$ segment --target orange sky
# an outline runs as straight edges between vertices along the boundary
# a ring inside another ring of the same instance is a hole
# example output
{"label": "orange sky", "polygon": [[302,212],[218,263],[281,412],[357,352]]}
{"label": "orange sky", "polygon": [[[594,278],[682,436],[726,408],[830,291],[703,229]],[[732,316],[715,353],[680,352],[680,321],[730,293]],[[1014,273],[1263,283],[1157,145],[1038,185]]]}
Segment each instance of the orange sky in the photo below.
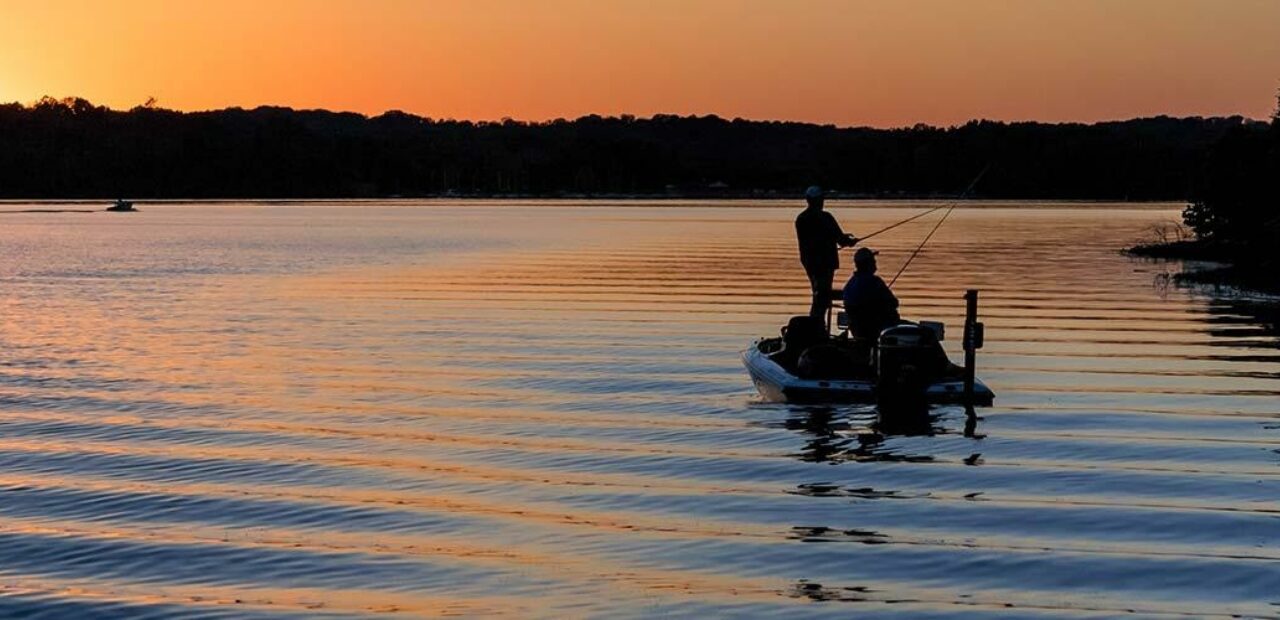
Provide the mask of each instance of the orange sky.
{"label": "orange sky", "polygon": [[1159,114],[1269,116],[1280,81],[1280,0],[208,0],[203,2],[168,0],[0,0],[0,100],[29,102],[42,95],[79,96],[114,107],[130,108],[154,94],[163,106],[185,110],[269,104],[376,112],[398,108],[431,117],[548,119],[588,114],[716,113],[723,116],[885,126],[958,123],[973,118],[1089,121]]}

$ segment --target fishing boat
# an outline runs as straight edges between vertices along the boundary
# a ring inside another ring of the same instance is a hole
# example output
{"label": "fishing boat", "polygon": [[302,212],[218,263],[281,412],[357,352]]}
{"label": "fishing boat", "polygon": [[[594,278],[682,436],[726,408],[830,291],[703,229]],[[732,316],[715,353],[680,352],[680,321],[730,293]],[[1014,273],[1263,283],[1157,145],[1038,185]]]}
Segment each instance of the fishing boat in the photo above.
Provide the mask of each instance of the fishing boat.
{"label": "fishing boat", "polygon": [[[837,244],[842,247],[855,245],[940,210],[946,210],[887,285],[876,276],[875,251],[864,246],[853,255],[859,274],[865,271],[893,302],[892,316],[870,322],[871,329],[860,323],[856,337],[844,312],[837,314],[838,333],[832,336],[830,300],[842,298],[841,291],[829,291],[826,319],[808,316],[794,316],[778,337],[758,339],[742,353],[742,361],[761,395],[770,401],[814,403],[875,403],[882,413],[924,409],[931,404],[962,404],[968,406],[991,406],[995,394],[975,376],[976,351],[983,346],[984,326],[977,320],[978,290],[966,291],[966,315],[963,333],[964,366],[952,364],[942,346],[946,327],[941,323],[928,321],[913,323],[898,320],[897,301],[889,291],[961,201],[969,195],[990,168],[988,164],[974,179],[954,203],[929,209],[856,239]],[[808,191],[817,190],[819,206],[821,190],[815,186]]]}
{"label": "fishing boat", "polygon": [[110,206],[104,209],[109,212],[135,212],[134,203],[130,201],[127,201],[122,199],[118,199]]}
{"label": "fishing boat", "polygon": [[824,323],[804,317],[794,317],[779,337],[757,339],[742,354],[742,360],[760,394],[768,401],[802,403],[955,404],[991,406],[995,394],[975,376],[976,352],[983,344],[983,326],[976,319],[977,291],[969,291],[964,336],[965,365],[959,366],[951,363],[941,345],[945,332],[944,324],[934,322],[904,323],[883,330],[874,343],[853,338],[842,315],[838,318],[839,333],[832,336]]}

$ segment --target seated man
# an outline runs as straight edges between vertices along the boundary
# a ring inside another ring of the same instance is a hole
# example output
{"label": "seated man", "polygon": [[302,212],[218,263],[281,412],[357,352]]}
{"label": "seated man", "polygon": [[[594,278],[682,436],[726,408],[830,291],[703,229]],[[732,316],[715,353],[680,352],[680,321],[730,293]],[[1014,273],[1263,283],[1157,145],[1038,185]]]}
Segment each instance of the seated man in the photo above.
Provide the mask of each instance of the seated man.
{"label": "seated man", "polygon": [[854,255],[855,272],[843,289],[843,298],[844,306],[849,318],[851,335],[857,339],[876,340],[883,329],[901,323],[898,311],[899,302],[881,278],[876,275],[876,252],[866,248],[860,248]]}

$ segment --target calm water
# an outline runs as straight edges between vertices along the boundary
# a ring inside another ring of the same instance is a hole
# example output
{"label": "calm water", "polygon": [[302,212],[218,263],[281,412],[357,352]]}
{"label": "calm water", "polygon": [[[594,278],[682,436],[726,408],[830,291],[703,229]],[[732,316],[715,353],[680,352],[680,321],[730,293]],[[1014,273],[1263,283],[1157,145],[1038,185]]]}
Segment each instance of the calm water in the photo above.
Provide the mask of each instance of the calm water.
{"label": "calm water", "polygon": [[[364,616],[379,612],[405,615],[870,617],[902,613],[922,617],[1177,615],[1280,616],[1280,332],[1275,305],[1167,286],[1165,265],[1133,261],[1116,252],[1177,208],[992,207],[957,210],[896,287],[908,317],[946,320],[956,335],[966,287],[982,288],[988,343],[978,362],[998,401],[966,435],[963,410],[938,407],[930,434],[879,435],[868,407],[807,408],[758,402],[737,353],[807,307],[806,284],[793,253],[792,207],[496,205],[143,206],[141,214],[0,214],[0,616]],[[848,229],[863,233],[914,213],[921,205],[833,208]],[[934,222],[931,216],[875,240],[890,275]]]}

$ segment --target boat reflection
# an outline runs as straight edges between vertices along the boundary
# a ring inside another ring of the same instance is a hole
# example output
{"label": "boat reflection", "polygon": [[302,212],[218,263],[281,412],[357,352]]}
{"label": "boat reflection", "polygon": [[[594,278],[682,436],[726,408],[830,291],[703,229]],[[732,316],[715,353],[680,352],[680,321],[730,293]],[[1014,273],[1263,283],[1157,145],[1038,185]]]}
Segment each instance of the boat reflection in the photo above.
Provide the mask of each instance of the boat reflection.
{"label": "boat reflection", "polygon": [[[955,432],[945,425],[956,413],[956,407],[925,407],[906,410],[881,411],[874,407],[865,407],[822,405],[788,406],[789,415],[782,424],[784,428],[802,433],[808,437],[800,451],[794,455],[800,461],[820,463],[862,462],[931,462],[936,459],[933,455],[901,452],[886,445],[891,437],[928,437]],[[963,437],[980,439],[985,436],[977,433],[978,417],[972,407],[965,407],[964,413]]]}

